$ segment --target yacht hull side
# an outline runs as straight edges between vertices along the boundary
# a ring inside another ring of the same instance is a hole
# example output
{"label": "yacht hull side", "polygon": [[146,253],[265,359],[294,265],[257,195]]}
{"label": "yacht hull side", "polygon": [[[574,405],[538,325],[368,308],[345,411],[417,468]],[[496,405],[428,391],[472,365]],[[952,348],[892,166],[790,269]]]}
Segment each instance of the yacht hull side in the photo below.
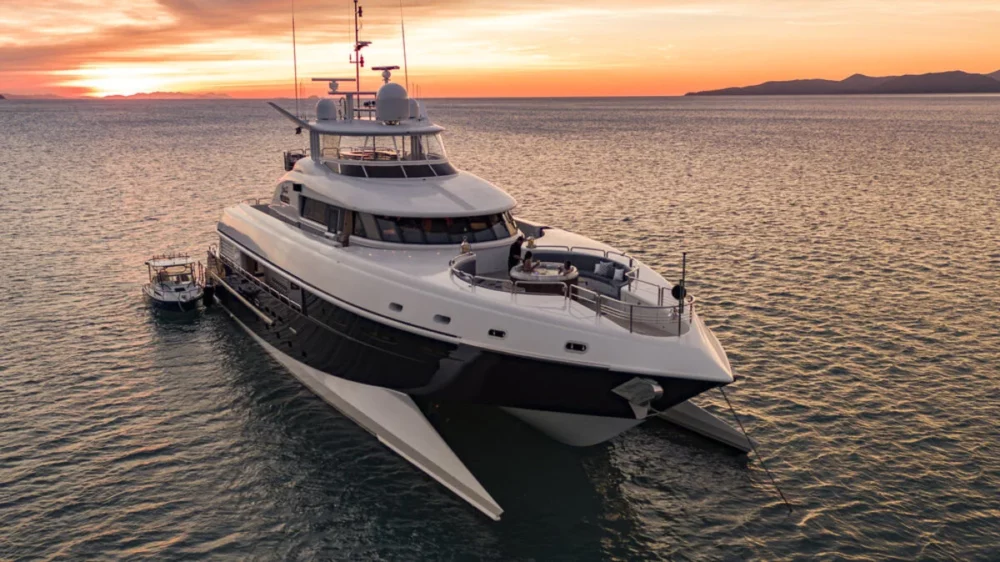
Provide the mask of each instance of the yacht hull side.
{"label": "yacht hull side", "polygon": [[[227,291],[218,291],[216,295],[221,304],[264,341],[310,367],[346,380],[386,388],[431,401],[470,403],[636,421],[634,411],[627,401],[614,393],[613,389],[638,376],[630,373],[504,354],[463,344],[437,340],[380,323],[311,295],[305,296],[303,310],[299,311],[268,292],[256,289],[249,282],[241,283],[238,273],[228,277],[243,299],[237,299]],[[643,376],[656,381],[663,389],[663,396],[651,405],[661,411],[717,386],[715,382],[680,378]],[[248,304],[274,320],[269,326]]]}

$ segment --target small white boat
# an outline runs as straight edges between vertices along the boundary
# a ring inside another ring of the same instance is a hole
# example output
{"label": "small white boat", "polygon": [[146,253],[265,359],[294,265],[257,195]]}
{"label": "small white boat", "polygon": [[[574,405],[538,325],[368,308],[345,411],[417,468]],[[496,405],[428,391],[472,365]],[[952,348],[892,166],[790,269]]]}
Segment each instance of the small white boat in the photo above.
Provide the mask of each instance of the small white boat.
{"label": "small white boat", "polygon": [[185,312],[197,309],[204,293],[202,280],[203,270],[198,261],[186,255],[161,255],[154,257],[146,262],[149,275],[149,282],[143,286],[143,291],[156,307],[166,310]]}

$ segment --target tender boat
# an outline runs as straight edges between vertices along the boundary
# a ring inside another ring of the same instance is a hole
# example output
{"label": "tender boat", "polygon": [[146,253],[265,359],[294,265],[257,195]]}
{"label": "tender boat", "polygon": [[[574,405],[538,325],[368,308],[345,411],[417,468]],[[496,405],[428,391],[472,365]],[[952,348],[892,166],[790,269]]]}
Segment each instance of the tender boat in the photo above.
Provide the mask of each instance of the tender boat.
{"label": "tender boat", "polygon": [[203,284],[201,280],[202,273],[200,263],[190,256],[173,254],[156,256],[146,262],[150,281],[143,286],[143,292],[156,307],[166,310],[181,312],[196,310],[203,297]]}
{"label": "tender boat", "polygon": [[[490,182],[458,169],[448,159],[441,136],[443,129],[429,120],[425,107],[390,77],[395,67],[378,67],[385,82],[375,93],[339,87],[356,79],[327,78],[330,97],[317,102],[315,120],[306,120],[278,106],[270,104],[308,136],[308,148],[284,153],[285,170],[270,200],[245,202],[225,209],[218,223],[219,245],[210,251],[208,268],[216,299],[244,330],[306,386],[396,452],[492,518],[498,519],[503,510],[456,456],[421,412],[421,405],[451,401],[498,407],[563,443],[580,447],[604,442],[660,413],[707,435],[728,430],[726,425],[686,400],[735,380],[723,347],[703,321],[693,298],[635,257],[581,234],[513,217],[516,200]],[[525,272],[519,258],[529,250],[541,265]]]}

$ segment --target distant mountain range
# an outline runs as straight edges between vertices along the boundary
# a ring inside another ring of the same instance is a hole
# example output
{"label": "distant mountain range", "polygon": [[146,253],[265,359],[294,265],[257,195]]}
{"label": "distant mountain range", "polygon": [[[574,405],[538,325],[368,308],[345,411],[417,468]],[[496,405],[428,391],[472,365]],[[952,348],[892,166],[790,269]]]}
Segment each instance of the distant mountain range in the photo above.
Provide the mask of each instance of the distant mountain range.
{"label": "distant mountain range", "polygon": [[[231,99],[229,95],[213,93],[193,94],[178,92],[152,92],[150,93],[139,93],[127,96],[117,95],[106,96],[98,99],[107,100],[172,100]],[[14,94],[0,94],[0,99],[17,100],[47,100],[70,99],[79,99],[77,98],[68,98],[53,94],[26,95]]]}
{"label": "distant mountain range", "polygon": [[0,94],[0,99],[15,100],[23,100],[46,99],[65,99],[60,96],[55,95],[51,94],[33,95],[18,95],[6,93],[4,94]]}
{"label": "distant mountain range", "polygon": [[153,92],[149,93],[138,93],[126,96],[122,95],[115,95],[105,96],[100,99],[109,100],[122,100],[126,99],[135,100],[178,100],[201,99],[230,99],[230,96],[226,94],[208,93],[200,94],[194,94],[178,92]]}
{"label": "distant mountain range", "polygon": [[860,74],[855,74],[841,81],[818,79],[807,79],[766,82],[758,85],[688,93],[688,96],[750,95],[831,95],[854,94],[929,94],[952,93],[1000,93],[1000,70],[991,74],[976,74],[957,71],[911,75],[880,77],[872,77]]}

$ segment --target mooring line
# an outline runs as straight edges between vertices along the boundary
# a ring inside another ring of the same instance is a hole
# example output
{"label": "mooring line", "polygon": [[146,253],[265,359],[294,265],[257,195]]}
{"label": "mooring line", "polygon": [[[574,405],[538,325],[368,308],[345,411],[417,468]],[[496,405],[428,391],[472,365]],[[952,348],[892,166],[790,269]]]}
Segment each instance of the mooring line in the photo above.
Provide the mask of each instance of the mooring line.
{"label": "mooring line", "polygon": [[766,465],[764,458],[760,454],[757,450],[753,440],[749,436],[728,397],[723,387],[718,387],[724,398],[730,410],[740,429],[746,438],[751,448],[763,467],[771,482],[791,514],[792,510],[792,506],[783,493],[777,483],[773,475]]}

